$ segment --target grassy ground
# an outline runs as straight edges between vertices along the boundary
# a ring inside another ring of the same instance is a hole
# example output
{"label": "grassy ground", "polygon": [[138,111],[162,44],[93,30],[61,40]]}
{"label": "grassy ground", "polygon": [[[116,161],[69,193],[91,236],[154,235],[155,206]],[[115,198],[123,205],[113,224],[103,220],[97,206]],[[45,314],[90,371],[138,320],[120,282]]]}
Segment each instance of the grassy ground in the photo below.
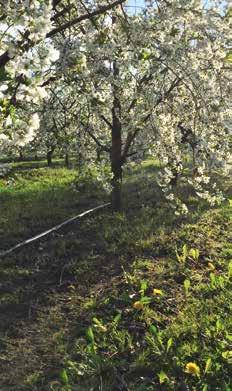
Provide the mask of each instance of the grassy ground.
{"label": "grassy ground", "polygon": [[[175,217],[171,208],[164,200],[153,180],[159,168],[150,160],[141,167],[134,167],[131,173],[127,173],[124,194],[127,213],[114,215],[109,211],[99,212],[5,258],[0,261],[0,295],[1,304],[0,327],[0,391],[45,390],[110,391],[189,390],[232,390],[231,377],[232,348],[230,279],[232,274],[232,247],[229,239],[231,210],[228,200],[218,208],[209,209],[190,192],[185,194],[191,211],[187,217]],[[104,192],[75,192],[72,185],[76,172],[60,167],[48,169],[41,164],[35,169],[28,161],[23,168],[16,164],[9,178],[0,180],[0,225],[1,249],[5,249],[30,236],[48,228],[81,211],[108,199]],[[231,199],[230,184],[226,181],[225,189]]]}

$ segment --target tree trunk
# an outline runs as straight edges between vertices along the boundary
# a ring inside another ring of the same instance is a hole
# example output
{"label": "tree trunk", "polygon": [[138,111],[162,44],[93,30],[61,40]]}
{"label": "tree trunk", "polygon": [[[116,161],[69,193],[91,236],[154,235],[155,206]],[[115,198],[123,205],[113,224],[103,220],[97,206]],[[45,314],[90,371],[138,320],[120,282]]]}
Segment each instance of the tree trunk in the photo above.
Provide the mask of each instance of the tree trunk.
{"label": "tree trunk", "polygon": [[69,167],[69,156],[68,152],[66,152],[65,157],[65,165],[68,169]]}
{"label": "tree trunk", "polygon": [[121,196],[122,188],[122,181],[121,177],[117,178],[117,177],[113,171],[114,175],[114,176],[112,180],[112,189],[111,196],[112,208],[114,212],[118,212],[121,211],[122,205],[122,194]]}
{"label": "tree trunk", "polygon": [[48,167],[51,167],[52,165],[52,157],[54,150],[52,147],[47,153],[47,163]]}
{"label": "tree trunk", "polygon": [[23,152],[20,148],[19,153],[19,161],[22,161],[23,159]]}
{"label": "tree trunk", "polygon": [[97,162],[101,162],[101,152],[102,152],[100,148],[97,148],[96,151],[97,158],[96,159]]}
{"label": "tree trunk", "polygon": [[79,171],[81,171],[83,167],[83,157],[81,153],[81,152],[80,148],[77,152],[77,166]]}
{"label": "tree trunk", "polygon": [[[121,114],[121,107],[120,100],[118,94],[119,92],[117,84],[113,85],[114,96],[112,112],[112,130],[111,134],[112,138],[111,143],[111,169],[113,174],[112,185],[112,195],[111,193],[112,201],[112,207],[113,211],[120,211],[122,206],[121,192],[122,184],[122,137]],[[116,61],[115,61],[113,65],[113,73],[114,79],[118,79],[119,71]]]}

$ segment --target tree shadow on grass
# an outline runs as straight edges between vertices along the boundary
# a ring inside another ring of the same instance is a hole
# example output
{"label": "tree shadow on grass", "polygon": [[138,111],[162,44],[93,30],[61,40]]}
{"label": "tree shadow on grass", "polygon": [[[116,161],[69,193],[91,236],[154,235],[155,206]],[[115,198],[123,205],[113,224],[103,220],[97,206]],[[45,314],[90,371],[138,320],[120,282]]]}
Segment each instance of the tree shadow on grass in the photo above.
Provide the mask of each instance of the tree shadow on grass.
{"label": "tree shadow on grass", "polygon": [[[57,379],[67,349],[71,349],[76,337],[85,336],[85,331],[91,321],[90,316],[99,311],[97,297],[102,297],[107,289],[114,289],[114,285],[121,281],[123,274],[122,265],[126,271],[137,257],[148,258],[156,262],[160,256],[173,257],[175,253],[175,245],[182,241],[175,232],[181,225],[196,222],[207,209],[207,204],[199,206],[197,200],[193,208],[199,208],[186,218],[174,216],[173,211],[164,199],[162,193],[153,180],[154,171],[149,166],[148,171],[151,176],[137,173],[135,178],[131,177],[124,186],[126,213],[114,215],[106,211],[72,224],[44,240],[24,248],[8,257],[1,264],[0,270],[1,284],[0,288],[2,309],[0,323],[1,351],[6,375],[2,381],[2,386],[19,390],[25,386],[26,378],[33,373],[41,373],[49,380]],[[99,194],[99,199],[94,193],[76,202],[70,189],[64,186],[51,191],[47,190],[38,194],[34,193],[9,202],[9,206],[15,204],[17,211],[22,202],[33,205],[32,209],[22,210],[20,219],[12,221],[11,226],[15,231],[14,239],[33,231],[34,227],[45,229],[67,217],[67,211],[77,213],[85,207],[93,206],[93,201],[100,201],[104,192]],[[27,224],[27,232],[21,230],[22,218],[28,222],[32,219],[32,225]],[[23,353],[25,358],[24,365],[20,367],[18,362]],[[9,232],[5,232],[4,239],[7,244]],[[191,192],[185,196],[193,197]],[[53,197],[59,193],[59,198]]]}

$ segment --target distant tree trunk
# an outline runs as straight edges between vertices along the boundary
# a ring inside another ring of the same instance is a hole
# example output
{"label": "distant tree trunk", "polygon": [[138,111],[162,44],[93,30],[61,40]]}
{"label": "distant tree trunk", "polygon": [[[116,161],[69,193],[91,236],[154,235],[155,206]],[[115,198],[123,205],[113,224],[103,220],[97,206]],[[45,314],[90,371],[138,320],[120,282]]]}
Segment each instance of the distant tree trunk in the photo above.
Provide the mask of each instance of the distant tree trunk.
{"label": "distant tree trunk", "polygon": [[112,190],[111,194],[112,206],[113,211],[117,212],[121,210],[122,206],[122,194],[121,196],[122,188],[122,169],[120,164],[116,165],[115,165],[112,160],[112,166],[111,164],[113,174],[112,185]]}
{"label": "distant tree trunk", "polygon": [[78,150],[77,155],[77,166],[79,171],[81,171],[83,164],[83,157],[80,150]]}
{"label": "distant tree trunk", "polygon": [[66,152],[65,157],[65,165],[68,169],[69,165],[69,156],[68,152]]}
{"label": "distant tree trunk", "polygon": [[102,150],[99,148],[96,149],[97,159],[96,158],[97,162],[100,162],[101,160],[101,154]]}
{"label": "distant tree trunk", "polygon": [[19,161],[22,161],[23,159],[23,152],[20,148],[19,153]]}
{"label": "distant tree trunk", "polygon": [[51,167],[52,165],[52,158],[54,150],[54,148],[51,148],[47,153],[47,163],[48,167]]}
{"label": "distant tree trunk", "polygon": [[34,160],[37,161],[38,161],[38,157],[37,153],[35,153]]}
{"label": "distant tree trunk", "polygon": [[[112,207],[113,211],[120,211],[122,206],[121,194],[122,182],[122,137],[121,114],[121,107],[120,100],[118,94],[119,92],[116,83],[113,87],[114,91],[114,96],[112,112],[112,130],[111,134],[112,138],[111,143],[111,169],[113,174],[112,185],[112,192],[111,196],[112,200]],[[113,65],[113,73],[114,79],[118,79],[117,78],[119,74],[119,69],[117,65],[116,60]]]}

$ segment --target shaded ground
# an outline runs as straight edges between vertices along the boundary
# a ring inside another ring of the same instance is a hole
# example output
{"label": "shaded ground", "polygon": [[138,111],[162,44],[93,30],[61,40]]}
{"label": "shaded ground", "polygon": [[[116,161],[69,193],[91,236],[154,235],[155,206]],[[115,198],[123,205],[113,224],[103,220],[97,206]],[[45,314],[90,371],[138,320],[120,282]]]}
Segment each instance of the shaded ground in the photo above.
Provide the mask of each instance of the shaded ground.
{"label": "shaded ground", "polygon": [[[230,302],[229,279],[231,274],[230,211],[228,201],[220,208],[209,210],[189,193],[193,211],[187,218],[174,217],[172,209],[164,201],[160,192],[153,182],[158,168],[150,163],[128,175],[125,188],[126,202],[130,205],[127,215],[112,215],[108,210],[75,223],[40,242],[29,246],[1,260],[0,273],[1,312],[0,321],[0,390],[137,390],[185,390],[188,384],[191,390],[230,390],[230,316]],[[39,168],[15,174],[15,184],[7,189],[2,184],[0,196],[1,248],[6,248],[20,240],[49,227],[80,211],[94,205],[107,196],[103,193],[96,195],[77,194],[71,186],[75,174],[73,170]],[[187,374],[183,371],[187,362],[197,362],[201,370],[200,377]],[[134,308],[134,302],[142,303],[141,309]],[[162,291],[154,294],[154,288]]]}

